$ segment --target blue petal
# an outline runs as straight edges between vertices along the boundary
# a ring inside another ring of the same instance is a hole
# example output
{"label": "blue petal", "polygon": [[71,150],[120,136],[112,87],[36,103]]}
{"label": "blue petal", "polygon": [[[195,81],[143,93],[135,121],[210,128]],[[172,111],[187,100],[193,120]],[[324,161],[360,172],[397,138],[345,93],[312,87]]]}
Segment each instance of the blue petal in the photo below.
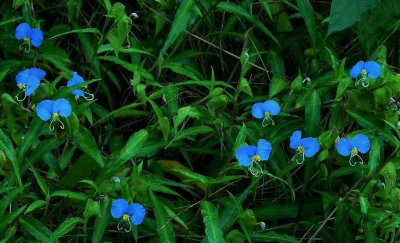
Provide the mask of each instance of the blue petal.
{"label": "blue petal", "polygon": [[60,98],[55,101],[53,107],[54,112],[56,112],[62,117],[69,117],[72,112],[72,108],[69,102],[69,101],[64,98]]}
{"label": "blue petal", "polygon": [[379,77],[381,72],[381,68],[379,64],[374,61],[369,61],[365,63],[365,69],[367,72],[369,78],[375,78]]}
{"label": "blue petal", "polygon": [[261,103],[255,103],[252,107],[251,114],[252,112],[253,117],[257,118],[258,119],[263,118],[265,112],[263,103],[259,102]]}
{"label": "blue petal", "polygon": [[21,71],[17,74],[16,79],[17,85],[24,84],[26,84],[29,79],[29,73],[30,73],[29,69],[24,69],[26,70]]}
{"label": "blue petal", "polygon": [[31,42],[33,46],[38,47],[42,44],[43,40],[43,34],[41,30],[37,28],[33,28],[35,29],[32,29],[30,37],[31,38]]}
{"label": "blue petal", "polygon": [[121,218],[123,215],[124,214],[128,213],[128,203],[126,200],[122,199],[117,199],[112,203],[111,210],[111,215],[116,219]]}
{"label": "blue petal", "polygon": [[319,141],[315,138],[308,137],[308,138],[301,139],[301,144],[303,147],[305,151],[305,157],[312,157],[318,152],[320,148],[318,142]]}
{"label": "blue petal", "polygon": [[264,139],[260,139],[258,142],[257,150],[256,154],[260,156],[261,160],[264,161],[268,160],[271,152],[272,151],[272,147],[270,143],[266,140]]}
{"label": "blue petal", "polygon": [[27,83],[26,82],[27,87],[25,91],[25,95],[28,96],[29,96],[34,93],[37,88],[38,88],[40,84],[40,80],[35,77],[36,76],[31,76]]}
{"label": "blue petal", "polygon": [[358,63],[352,67],[350,71],[350,75],[353,79],[354,78],[358,77],[361,73],[362,69],[364,69],[364,62],[362,61],[358,61],[360,62],[356,62]]}
{"label": "blue petal", "polygon": [[17,40],[20,40],[24,38],[24,37],[28,37],[30,34],[31,30],[30,26],[26,23],[23,23],[19,24],[16,28],[16,35],[15,35]]}
{"label": "blue petal", "polygon": [[50,100],[42,100],[37,106],[36,110],[38,117],[44,121],[48,121],[51,117],[53,112],[53,107],[54,101]]}
{"label": "blue petal", "polygon": [[278,103],[276,101],[272,100],[269,100],[263,103],[264,107],[264,109],[265,111],[270,113],[272,115],[277,115],[280,111],[280,107]]}
{"label": "blue petal", "polygon": [[76,89],[72,91],[72,94],[76,96],[80,97],[84,96],[84,92],[83,91],[79,89]]}
{"label": "blue petal", "polygon": [[353,147],[351,145],[349,142],[349,140],[345,138],[341,138],[338,142],[336,146],[336,148],[339,154],[341,154],[343,156],[349,156]]}
{"label": "blue petal", "polygon": [[30,68],[32,69],[28,69],[30,70],[30,74],[28,74],[36,77],[40,80],[41,80],[46,76],[46,72],[43,70],[39,68]]}
{"label": "blue petal", "polygon": [[252,146],[242,146],[237,148],[235,152],[236,156],[237,159],[240,165],[245,166],[250,166],[251,162],[251,158],[256,154],[257,148],[258,147],[254,146],[250,145]]}
{"label": "blue petal", "polygon": [[141,204],[137,203],[134,203],[129,206],[129,213],[131,221],[134,225],[138,225],[142,223],[145,217],[146,211],[146,210]]}
{"label": "blue petal", "polygon": [[69,80],[68,79],[67,86],[68,87],[70,87],[84,82],[84,80],[81,76],[76,73],[78,72],[71,72],[73,73],[73,77]]}
{"label": "blue petal", "polygon": [[365,135],[361,134],[357,134],[352,138],[350,139],[350,143],[353,147],[357,148],[360,153],[364,153],[363,154],[368,152],[370,148],[370,143],[369,138]]}
{"label": "blue petal", "polygon": [[300,131],[296,131],[294,132],[293,133],[290,138],[290,148],[293,149],[297,149],[301,144],[300,145],[301,137],[302,132]]}

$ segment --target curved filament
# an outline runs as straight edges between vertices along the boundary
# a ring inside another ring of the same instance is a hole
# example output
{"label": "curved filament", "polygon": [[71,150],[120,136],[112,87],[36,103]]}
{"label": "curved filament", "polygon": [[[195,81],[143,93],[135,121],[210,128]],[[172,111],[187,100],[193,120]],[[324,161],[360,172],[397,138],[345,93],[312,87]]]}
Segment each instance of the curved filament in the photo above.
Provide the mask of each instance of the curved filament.
{"label": "curved filament", "polygon": [[[361,164],[365,163],[364,162],[362,158],[359,154],[354,154],[356,155],[351,155],[349,160],[349,164],[352,166],[354,166],[358,163]],[[359,160],[357,162],[355,158],[356,156]]]}
{"label": "curved filament", "polygon": [[94,99],[94,95],[93,94],[88,92],[84,92],[84,97],[83,95],[84,99],[89,100],[89,101]]}
{"label": "curved filament", "polygon": [[[292,161],[296,161],[297,165],[298,163],[299,165],[304,163],[305,158],[305,154],[304,152],[302,153],[296,153],[289,161],[289,162]],[[299,158],[297,157],[301,157],[301,159],[299,162]]]}
{"label": "curved filament", "polygon": [[270,117],[264,117],[263,121],[262,122],[262,126],[265,127],[269,125],[270,122],[273,127],[275,124],[274,120]]}
{"label": "curved filament", "polygon": [[20,102],[25,100],[26,99],[26,95],[23,95],[25,96],[21,99],[19,98],[20,94],[24,92],[25,91],[22,91],[16,95],[15,98],[16,100]]}
{"label": "curved filament", "polygon": [[117,224],[117,228],[120,232],[123,228],[125,232],[130,232],[132,228],[132,226],[129,219],[127,220],[126,221],[127,223],[128,221],[129,229],[124,228],[126,227],[120,226],[121,223],[126,222],[124,221],[126,220],[122,220]]}

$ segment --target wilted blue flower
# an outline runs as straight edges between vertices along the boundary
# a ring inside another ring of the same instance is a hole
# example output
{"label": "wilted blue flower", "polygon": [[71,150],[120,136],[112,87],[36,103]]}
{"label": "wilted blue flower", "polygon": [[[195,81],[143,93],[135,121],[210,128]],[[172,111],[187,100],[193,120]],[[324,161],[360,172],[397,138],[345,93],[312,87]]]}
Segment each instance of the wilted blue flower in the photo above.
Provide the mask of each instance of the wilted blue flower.
{"label": "wilted blue flower", "polygon": [[[73,89],[72,94],[74,94],[76,99],[80,97],[82,97],[86,99],[87,100],[93,100],[94,96],[93,94],[86,92],[82,91],[82,89],[78,88],[74,90]],[[84,82],[84,79],[76,72],[72,72],[73,76],[67,83],[67,87],[70,87],[75,85],[80,84]]]}
{"label": "wilted blue flower", "polygon": [[254,163],[261,169],[260,164],[259,166],[258,162],[268,160],[271,152],[272,151],[272,147],[270,143],[266,140],[261,138],[258,142],[258,146],[248,145],[250,146],[241,146],[237,148],[235,152],[237,160],[238,160],[239,164],[246,167],[250,166],[250,171],[253,175],[257,176],[257,173],[253,172],[253,167]]}
{"label": "wilted blue flower", "polygon": [[[22,91],[15,97],[18,101],[22,101],[28,96],[32,95],[39,86],[40,85],[40,81],[45,77],[46,73],[45,71],[39,68],[30,68],[19,72],[16,76],[16,81],[17,85]],[[21,99],[19,99],[19,95],[24,92],[24,97]]]}
{"label": "wilted blue flower", "polygon": [[278,115],[280,111],[280,107],[279,105],[276,101],[272,100],[268,100],[264,102],[255,103],[252,108],[251,112],[253,116],[254,117],[258,119],[263,119],[262,124],[264,126],[268,125],[268,122],[271,121],[272,125],[275,125],[274,120],[273,122],[272,116]]}
{"label": "wilted blue flower", "polygon": [[343,156],[350,156],[349,162],[351,166],[355,166],[357,162],[352,162],[352,161],[354,157],[358,157],[360,159],[359,163],[362,165],[363,161],[359,153],[364,154],[368,152],[370,148],[370,143],[369,139],[366,135],[360,134],[358,134],[353,137],[349,139],[343,138],[341,138],[338,142],[336,146],[337,152]]}
{"label": "wilted blue flower", "polygon": [[[319,150],[320,149],[317,138],[308,137],[306,138],[301,138],[302,132],[300,131],[295,131],[290,138],[290,148],[292,149],[296,149],[296,155],[290,160],[296,160],[297,163],[300,164],[304,162],[305,158],[313,157]],[[297,158],[299,156],[303,157],[301,161],[298,161]]]}
{"label": "wilted blue flower", "polygon": [[352,67],[350,71],[350,75],[352,78],[356,78],[360,76],[361,74],[361,79],[356,81],[356,87],[360,81],[365,88],[369,85],[368,79],[371,78],[377,78],[379,77],[381,72],[381,68],[379,64],[374,61],[368,61],[364,63],[363,61],[358,61],[357,64]]}
{"label": "wilted blue flower", "polygon": [[113,218],[117,219],[122,218],[122,220],[118,223],[117,228],[118,230],[122,230],[123,227],[119,227],[122,222],[128,223],[129,227],[129,230],[125,229],[126,232],[129,232],[131,229],[131,223],[134,225],[139,225],[143,222],[146,212],[146,210],[141,204],[137,203],[133,203],[129,205],[127,201],[123,199],[117,199],[112,203],[111,210],[111,214]]}
{"label": "wilted blue flower", "polygon": [[[23,40],[23,42],[20,46],[19,48],[20,50],[25,49],[25,53],[30,51],[30,47],[31,43],[34,47],[38,47],[42,44],[43,40],[43,34],[41,30],[37,28],[35,28],[31,29],[29,25],[26,23],[22,23],[17,26],[16,31],[16,35],[15,35],[17,40]],[[27,50],[24,46],[25,45],[29,45],[28,46]]]}
{"label": "wilted blue flower", "polygon": [[37,114],[42,121],[49,121],[47,120],[51,119],[50,128],[50,130],[54,130],[53,122],[57,121],[61,123],[61,129],[64,129],[64,125],[60,118],[61,117],[67,118],[71,115],[72,111],[71,105],[70,105],[69,101],[64,98],[61,98],[54,101],[52,100],[44,100],[39,103],[36,108]]}

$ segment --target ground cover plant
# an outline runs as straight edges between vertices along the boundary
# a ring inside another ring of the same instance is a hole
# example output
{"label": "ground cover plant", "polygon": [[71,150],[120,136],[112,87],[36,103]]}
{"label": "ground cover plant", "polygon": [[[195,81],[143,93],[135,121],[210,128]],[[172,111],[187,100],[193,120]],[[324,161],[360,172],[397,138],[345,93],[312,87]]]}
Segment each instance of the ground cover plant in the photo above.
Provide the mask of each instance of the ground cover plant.
{"label": "ground cover plant", "polygon": [[6,0],[0,2],[0,242],[330,242],[398,242],[400,238],[400,195],[398,173],[400,166],[400,113],[399,36],[400,3],[395,0],[316,1],[312,0],[254,0],[232,1],[208,0],[141,0],[135,1],[93,0]]}

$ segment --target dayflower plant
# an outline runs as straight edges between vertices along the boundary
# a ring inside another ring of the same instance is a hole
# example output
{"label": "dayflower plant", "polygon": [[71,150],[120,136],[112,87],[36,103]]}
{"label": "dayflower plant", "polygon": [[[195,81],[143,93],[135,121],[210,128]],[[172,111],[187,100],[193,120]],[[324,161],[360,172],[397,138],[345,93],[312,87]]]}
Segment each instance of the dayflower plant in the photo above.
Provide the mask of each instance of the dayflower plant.
{"label": "dayflower plant", "polygon": [[381,68],[379,64],[374,61],[369,61],[365,62],[363,61],[359,61],[351,68],[350,72],[350,76],[353,78],[358,78],[361,74],[361,78],[356,81],[355,85],[357,86],[360,81],[364,88],[369,86],[369,78],[374,78],[374,79],[379,77],[381,72]]}
{"label": "dayflower plant", "polygon": [[[124,199],[117,199],[112,203],[111,210],[111,214],[113,218],[118,219],[122,218],[122,220],[118,223],[117,227],[118,231],[124,229],[128,233],[131,229],[131,223],[134,225],[139,225],[143,222],[146,212],[146,210],[141,204],[137,203],[133,203],[129,205],[128,206],[128,202]],[[119,225],[122,223],[127,223],[129,227],[128,230],[122,226]]]}
{"label": "dayflower plant", "polygon": [[57,121],[61,123],[61,129],[64,129],[64,125],[62,121],[61,122],[60,117],[62,117],[66,118],[70,116],[72,112],[72,109],[70,104],[68,100],[64,98],[61,98],[54,101],[52,100],[44,100],[39,103],[36,108],[37,114],[42,121],[47,121],[51,119],[50,125],[49,127],[52,132],[54,129],[53,122]]}
{"label": "dayflower plant", "polygon": [[250,172],[255,176],[259,175],[257,174],[259,173],[253,171],[254,164],[255,164],[262,170],[261,166],[257,163],[259,162],[268,160],[271,152],[272,151],[272,147],[270,143],[266,140],[264,139],[260,139],[257,146],[252,145],[246,146],[241,146],[237,148],[235,152],[236,156],[237,159],[240,165],[248,167],[250,166]]}
{"label": "dayflower plant", "polygon": [[[17,40],[23,40],[23,43],[20,45],[19,50],[25,50],[25,52],[29,52],[31,44],[35,47],[39,47],[42,44],[43,40],[43,35],[42,31],[38,28],[35,28],[31,29],[31,27],[26,23],[20,23],[16,28],[16,34],[15,36]],[[25,48],[25,45],[28,45],[28,48]]]}
{"label": "dayflower plant", "polygon": [[369,139],[366,135],[362,134],[358,134],[353,137],[349,139],[345,138],[341,138],[338,142],[336,146],[336,148],[339,154],[343,156],[348,156],[350,155],[349,163],[351,166],[355,166],[357,162],[353,162],[354,157],[355,158],[356,157],[361,161],[357,161],[361,164],[364,162],[362,158],[359,154],[359,153],[364,154],[368,152],[370,148],[370,143]]}
{"label": "dayflower plant", "polygon": [[[296,153],[290,161],[294,160],[298,163],[296,164],[300,164],[304,163],[305,157],[309,158],[314,156],[319,150],[320,149],[317,138],[308,137],[306,138],[301,138],[302,132],[300,131],[294,131],[290,138],[290,148],[292,149],[296,149]],[[298,157],[302,158],[300,162],[298,159]]]}
{"label": "dayflower plant", "polygon": [[[79,88],[76,89],[71,92],[75,95],[75,99],[77,99],[80,97],[82,97],[87,100],[92,100],[94,99],[94,95],[90,93],[86,92]],[[72,72],[73,76],[67,83],[67,87],[70,87],[75,85],[80,84],[84,82],[84,79],[76,72]]]}
{"label": "dayflower plant", "polygon": [[272,100],[268,100],[264,102],[255,103],[252,108],[251,112],[253,116],[254,117],[258,119],[263,119],[262,124],[265,128],[268,124],[270,121],[272,125],[276,125],[272,118],[272,116],[278,115],[280,111],[280,107],[278,103],[276,101]]}
{"label": "dayflower plant", "polygon": [[[19,72],[16,76],[16,81],[18,88],[22,90],[22,91],[15,96],[15,97],[17,101],[21,101],[25,100],[26,97],[32,95],[39,86],[40,85],[40,81],[45,77],[46,73],[45,71],[39,68],[30,68]],[[24,97],[20,100],[19,95],[24,92]]]}

